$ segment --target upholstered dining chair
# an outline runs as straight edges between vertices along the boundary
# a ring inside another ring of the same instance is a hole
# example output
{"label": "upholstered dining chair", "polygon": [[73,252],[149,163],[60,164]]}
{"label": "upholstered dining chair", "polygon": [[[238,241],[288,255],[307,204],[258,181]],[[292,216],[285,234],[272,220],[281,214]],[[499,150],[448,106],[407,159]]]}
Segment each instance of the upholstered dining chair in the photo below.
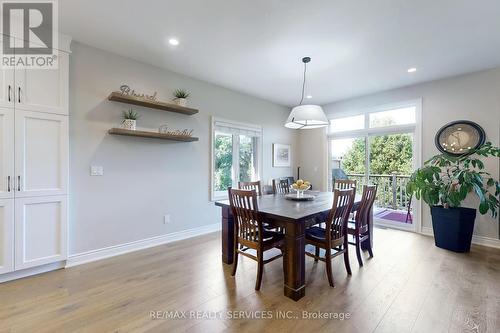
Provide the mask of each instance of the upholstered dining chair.
{"label": "upholstered dining chair", "polygon": [[[231,275],[235,276],[237,268],[239,253],[258,262],[257,276],[255,290],[260,290],[264,264],[268,263],[283,256],[284,235],[279,233],[264,229],[263,221],[259,212],[257,200],[257,193],[253,190],[237,190],[228,188],[229,199],[234,221],[234,258],[233,267]],[[263,256],[264,252],[274,248],[281,249],[281,253],[265,260]],[[245,252],[250,249],[255,250],[256,255]],[[242,245],[241,249],[238,245]]]}
{"label": "upholstered dining chair", "polygon": [[[356,191],[352,188],[343,190],[334,189],[334,195],[333,204],[326,221],[326,229],[316,226],[306,229],[305,240],[307,244],[315,246],[315,253],[311,253],[306,250],[306,255],[313,257],[316,262],[319,260],[325,262],[327,275],[330,286],[334,288],[334,283],[332,273],[332,259],[340,255],[344,254],[344,262],[347,273],[351,276],[351,270],[349,261],[347,237],[347,224],[351,210],[353,206]],[[320,257],[320,249],[325,249],[325,257]]]}
{"label": "upholstered dining chair", "polygon": [[[369,216],[372,210],[376,196],[377,190],[377,185],[363,186],[363,192],[359,208],[356,212],[354,220],[349,220],[347,233],[353,236],[355,242],[347,242],[356,247],[356,253],[359,265],[363,267],[363,261],[361,255],[361,242],[368,241],[365,243],[371,244],[369,228],[370,219]],[[373,253],[371,245],[368,245],[367,251],[368,250],[370,257],[373,257]]]}
{"label": "upholstered dining chair", "polygon": [[239,181],[238,184],[238,188],[242,190],[255,190],[258,196],[260,196],[263,194],[260,181],[247,182]]}
{"label": "upholstered dining chair", "polygon": [[272,182],[273,190],[274,194],[288,194],[290,191],[290,187],[289,180],[287,179],[283,179],[277,178],[279,179],[273,179]]}
{"label": "upholstered dining chair", "polygon": [[345,189],[356,188],[357,182],[356,180],[342,179],[335,179],[333,185],[333,189],[338,189],[342,190]]}

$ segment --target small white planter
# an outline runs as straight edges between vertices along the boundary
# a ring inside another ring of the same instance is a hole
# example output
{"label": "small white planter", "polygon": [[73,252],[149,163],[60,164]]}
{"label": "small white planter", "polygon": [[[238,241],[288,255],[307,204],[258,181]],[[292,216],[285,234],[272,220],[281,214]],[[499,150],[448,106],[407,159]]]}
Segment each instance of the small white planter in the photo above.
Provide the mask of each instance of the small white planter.
{"label": "small white planter", "polygon": [[186,107],[187,105],[187,99],[185,98],[177,98],[175,99],[174,100],[175,104],[180,105],[178,106]]}
{"label": "small white planter", "polygon": [[128,119],[124,119],[122,125],[123,128],[129,130],[136,130],[136,120]]}

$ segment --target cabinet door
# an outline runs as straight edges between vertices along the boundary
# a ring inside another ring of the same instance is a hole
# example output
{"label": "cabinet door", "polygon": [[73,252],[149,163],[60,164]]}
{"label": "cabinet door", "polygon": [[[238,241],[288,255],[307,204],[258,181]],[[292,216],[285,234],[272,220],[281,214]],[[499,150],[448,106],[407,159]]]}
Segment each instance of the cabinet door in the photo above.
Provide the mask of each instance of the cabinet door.
{"label": "cabinet door", "polygon": [[15,88],[15,97],[16,109],[38,111],[62,114],[68,114],[68,88],[69,54],[58,50],[58,61],[59,59],[58,69],[16,69],[15,74],[16,87]]}
{"label": "cabinet door", "polygon": [[23,197],[57,195],[67,194],[68,176],[68,116],[57,115],[39,112],[16,110],[15,121],[15,170],[15,197]]}
{"label": "cabinet door", "polygon": [[0,199],[14,198],[14,184],[13,186],[14,176],[14,110],[12,109],[0,107]]}
{"label": "cabinet door", "polygon": [[14,201],[12,198],[7,200],[0,200],[0,274],[7,273],[13,271],[14,267],[14,240],[13,242],[14,234],[14,216],[13,212],[14,208],[13,205]]}
{"label": "cabinet door", "polygon": [[[14,108],[14,91],[15,93],[14,70],[12,69],[5,69],[0,66],[0,107],[7,107]],[[3,43],[9,43],[10,38],[6,36],[0,35],[2,39],[0,42],[0,47],[3,51]]]}
{"label": "cabinet door", "polygon": [[67,196],[52,196],[50,197],[45,197],[25,198],[15,199],[15,269],[18,270],[65,260],[67,259]]}

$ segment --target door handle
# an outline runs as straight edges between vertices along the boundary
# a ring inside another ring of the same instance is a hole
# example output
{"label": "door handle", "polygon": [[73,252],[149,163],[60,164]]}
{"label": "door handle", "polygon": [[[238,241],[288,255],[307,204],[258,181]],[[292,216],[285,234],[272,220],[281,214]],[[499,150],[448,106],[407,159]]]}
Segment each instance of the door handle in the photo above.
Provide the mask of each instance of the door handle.
{"label": "door handle", "polygon": [[19,85],[18,90],[18,103],[21,103],[21,88]]}
{"label": "door handle", "polygon": [[8,176],[7,182],[8,184],[8,192],[11,192],[11,176]]}
{"label": "door handle", "polygon": [[11,85],[9,85],[8,88],[8,101],[11,102]]}
{"label": "door handle", "polygon": [[18,179],[18,187],[17,191],[20,192],[21,190],[21,177],[19,174]]}

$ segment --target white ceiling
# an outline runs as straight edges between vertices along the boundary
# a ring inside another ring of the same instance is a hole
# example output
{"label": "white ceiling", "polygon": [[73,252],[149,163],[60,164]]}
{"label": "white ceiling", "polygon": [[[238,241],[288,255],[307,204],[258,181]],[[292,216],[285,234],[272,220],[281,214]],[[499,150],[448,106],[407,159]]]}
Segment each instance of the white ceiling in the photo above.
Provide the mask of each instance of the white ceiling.
{"label": "white ceiling", "polygon": [[[312,56],[312,61],[308,69],[307,93],[313,95],[312,102],[319,104],[478,70],[500,66],[500,0],[302,0],[140,0],[60,0],[60,26],[62,31],[78,41],[106,50],[282,104],[290,106],[297,104],[300,98],[302,67],[301,56]],[[178,37],[180,45],[172,48],[166,41],[171,37]],[[413,74],[406,73],[409,67],[417,67],[418,71]]]}

